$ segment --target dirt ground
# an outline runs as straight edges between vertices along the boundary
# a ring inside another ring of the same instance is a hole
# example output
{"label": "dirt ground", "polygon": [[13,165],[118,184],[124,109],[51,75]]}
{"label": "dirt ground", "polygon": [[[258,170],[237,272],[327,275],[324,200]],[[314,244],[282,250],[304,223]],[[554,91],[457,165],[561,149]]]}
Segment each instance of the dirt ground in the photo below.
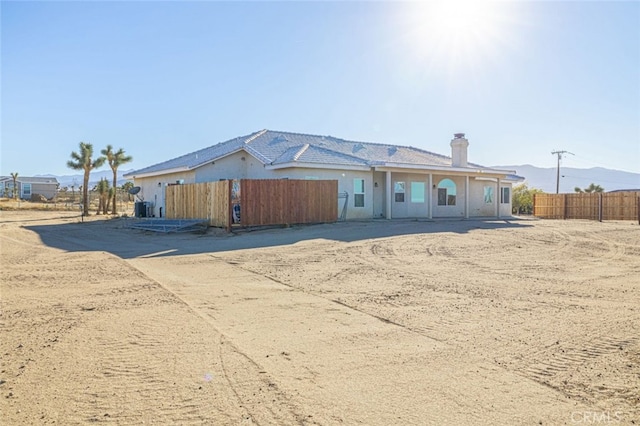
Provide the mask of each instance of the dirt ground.
{"label": "dirt ground", "polygon": [[640,225],[630,222],[510,220],[376,221],[342,223],[225,234],[211,229],[205,234],[156,234],[127,228],[134,219],[91,217],[81,222],[77,212],[0,211],[1,272],[0,409],[3,425],[114,423],[121,424],[407,425],[440,424],[640,424]]}

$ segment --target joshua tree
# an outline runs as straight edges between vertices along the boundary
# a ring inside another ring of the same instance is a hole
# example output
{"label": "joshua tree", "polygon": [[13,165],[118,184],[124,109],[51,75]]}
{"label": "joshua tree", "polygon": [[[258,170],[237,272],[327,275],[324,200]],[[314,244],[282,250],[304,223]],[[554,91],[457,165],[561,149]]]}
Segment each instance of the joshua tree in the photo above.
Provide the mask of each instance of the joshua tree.
{"label": "joshua tree", "polygon": [[117,188],[117,170],[119,166],[126,163],[131,162],[133,158],[130,156],[125,155],[125,151],[121,148],[114,153],[112,145],[107,145],[106,149],[103,149],[101,152],[106,158],[109,165],[113,173],[113,182],[112,186],[114,189],[112,199],[113,203],[112,208],[112,214],[117,214],[116,199],[116,193],[115,188]]}
{"label": "joshua tree", "polygon": [[109,185],[108,181],[103,177],[99,182],[96,187],[96,191],[98,192],[99,196],[99,202],[97,212],[97,214],[104,213],[102,214],[107,214],[108,208],[108,199],[110,194]]}
{"label": "joshua tree", "polygon": [[110,206],[110,201],[111,203],[112,199],[115,205],[116,198],[115,200],[116,192],[116,188],[112,187],[110,187],[108,193],[108,197],[105,208],[105,212],[103,213],[107,214]]}
{"label": "joshua tree", "polygon": [[18,197],[17,184],[18,172],[17,172],[10,173],[10,174],[13,181],[13,194],[12,194],[14,199],[17,199]]}
{"label": "joshua tree", "polygon": [[93,155],[93,146],[89,143],[80,142],[79,146],[80,148],[80,153],[72,152],[71,155],[72,160],[67,161],[68,167],[75,170],[83,170],[84,172],[82,191],[83,212],[83,216],[89,216],[88,196],[89,178],[91,170],[101,167],[104,163],[106,159],[105,157],[99,157],[94,160],[92,159]]}
{"label": "joshua tree", "polygon": [[128,197],[128,201],[132,201],[131,195],[128,191],[134,187],[134,186],[133,182],[129,181],[127,181],[122,185],[121,189],[126,192]]}

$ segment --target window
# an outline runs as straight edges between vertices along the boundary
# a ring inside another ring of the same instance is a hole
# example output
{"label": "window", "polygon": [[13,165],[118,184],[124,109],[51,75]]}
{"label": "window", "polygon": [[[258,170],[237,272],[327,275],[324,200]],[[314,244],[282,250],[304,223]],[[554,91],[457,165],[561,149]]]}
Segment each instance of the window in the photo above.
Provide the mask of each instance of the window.
{"label": "window", "polygon": [[425,182],[411,182],[411,203],[425,203]]}
{"label": "window", "polygon": [[500,198],[500,203],[503,204],[509,204],[510,202],[510,187],[501,187]]}
{"label": "window", "polygon": [[23,197],[26,198],[28,197],[29,199],[31,196],[31,184],[29,183],[23,183],[22,185],[22,189]]}
{"label": "window", "polygon": [[404,202],[405,200],[405,182],[395,182],[394,187],[395,198],[395,202]]}
{"label": "window", "polygon": [[456,184],[450,179],[443,179],[438,185],[438,205],[444,206],[447,205],[456,205],[456,194],[457,196],[456,188]]}
{"label": "window", "polygon": [[495,189],[491,186],[485,186],[484,189],[484,203],[487,204],[492,204],[493,202],[493,189]]}
{"label": "window", "polygon": [[354,207],[364,207],[364,191],[365,193],[364,184],[364,179],[354,179]]}

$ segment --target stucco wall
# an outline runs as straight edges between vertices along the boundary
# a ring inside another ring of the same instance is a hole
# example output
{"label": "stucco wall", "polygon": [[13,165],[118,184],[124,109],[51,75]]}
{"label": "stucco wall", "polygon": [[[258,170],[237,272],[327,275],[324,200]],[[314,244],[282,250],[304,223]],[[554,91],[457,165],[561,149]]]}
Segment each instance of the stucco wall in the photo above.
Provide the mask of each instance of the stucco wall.
{"label": "stucco wall", "polygon": [[[496,216],[496,197],[499,195],[496,186],[496,182],[488,181],[478,181],[472,178],[470,180],[470,206],[469,213],[470,217],[481,217]],[[484,187],[491,187],[493,192],[492,203],[486,203],[484,197]]]}
{"label": "stucco wall", "polygon": [[[464,217],[464,206],[466,201],[465,196],[465,177],[459,176],[438,175],[434,174],[433,177],[433,184],[435,188],[431,187],[431,198],[433,201],[433,217]],[[444,179],[451,179],[456,185],[456,205],[438,206],[438,193],[437,188],[439,184]]]}
{"label": "stucco wall", "polygon": [[240,151],[196,169],[195,174],[196,183],[216,181],[222,179],[263,179],[274,178],[274,171],[267,170],[261,162],[249,154],[243,151]]}
{"label": "stucco wall", "polygon": [[373,175],[373,218],[384,218],[386,215],[386,204],[387,202],[385,194],[386,188],[386,172],[374,172]]}
{"label": "stucco wall", "polygon": [[168,184],[174,184],[180,181],[185,181],[182,183],[195,183],[195,172],[191,171],[189,172],[173,173],[159,176],[140,178],[134,178],[134,186],[140,186],[141,190],[137,195],[145,201],[151,202],[153,206],[152,215],[158,217],[160,216],[160,208],[162,208],[162,215],[164,218],[165,206],[165,189]]}
{"label": "stucco wall", "polygon": [[[429,180],[428,175],[424,174],[400,173],[392,173],[391,213],[393,218],[424,218],[428,217],[428,208],[431,196],[432,192],[429,188]],[[397,201],[396,196],[397,183],[404,183],[404,201]],[[417,185],[412,185],[412,183],[421,183],[423,187],[419,193],[414,193]]]}
{"label": "stucco wall", "polygon": [[[497,182],[493,181],[477,180],[470,178],[470,209],[469,211],[470,217],[491,217],[496,215],[496,203],[500,203],[500,192],[497,187]],[[500,182],[500,188],[509,187],[510,191],[509,203],[500,204],[500,216],[511,216],[511,212],[512,184],[509,182]],[[493,188],[493,202],[489,204],[486,203],[484,197],[484,187],[489,187]]]}

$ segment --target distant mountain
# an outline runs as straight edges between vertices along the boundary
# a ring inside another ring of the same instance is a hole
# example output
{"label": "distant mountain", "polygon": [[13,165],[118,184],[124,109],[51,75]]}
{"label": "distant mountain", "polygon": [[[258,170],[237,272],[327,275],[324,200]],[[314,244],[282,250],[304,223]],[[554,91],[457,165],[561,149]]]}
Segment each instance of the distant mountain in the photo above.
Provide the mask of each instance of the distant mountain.
{"label": "distant mountain", "polygon": [[[560,193],[573,193],[575,187],[586,188],[592,183],[599,185],[604,188],[606,192],[615,190],[640,189],[640,173],[635,173],[598,167],[594,168],[584,169],[564,167],[560,166]],[[502,165],[493,167],[502,169],[515,170],[516,174],[525,178],[525,183],[531,188],[537,188],[549,193],[556,193],[556,188],[557,170],[555,167],[549,168],[542,168],[529,165]]]}
{"label": "distant mountain", "polygon": [[[55,177],[60,184],[60,188],[69,187],[73,185],[77,188],[83,183],[83,174],[67,175],[56,175],[48,174],[46,175],[36,175],[36,177]],[[111,185],[113,177],[113,172],[110,170],[104,170],[91,172],[89,186],[91,187],[98,183],[102,178],[106,178]],[[118,170],[117,175],[117,185],[121,186],[128,180],[123,178],[123,175],[134,170],[132,169],[128,170]]]}

